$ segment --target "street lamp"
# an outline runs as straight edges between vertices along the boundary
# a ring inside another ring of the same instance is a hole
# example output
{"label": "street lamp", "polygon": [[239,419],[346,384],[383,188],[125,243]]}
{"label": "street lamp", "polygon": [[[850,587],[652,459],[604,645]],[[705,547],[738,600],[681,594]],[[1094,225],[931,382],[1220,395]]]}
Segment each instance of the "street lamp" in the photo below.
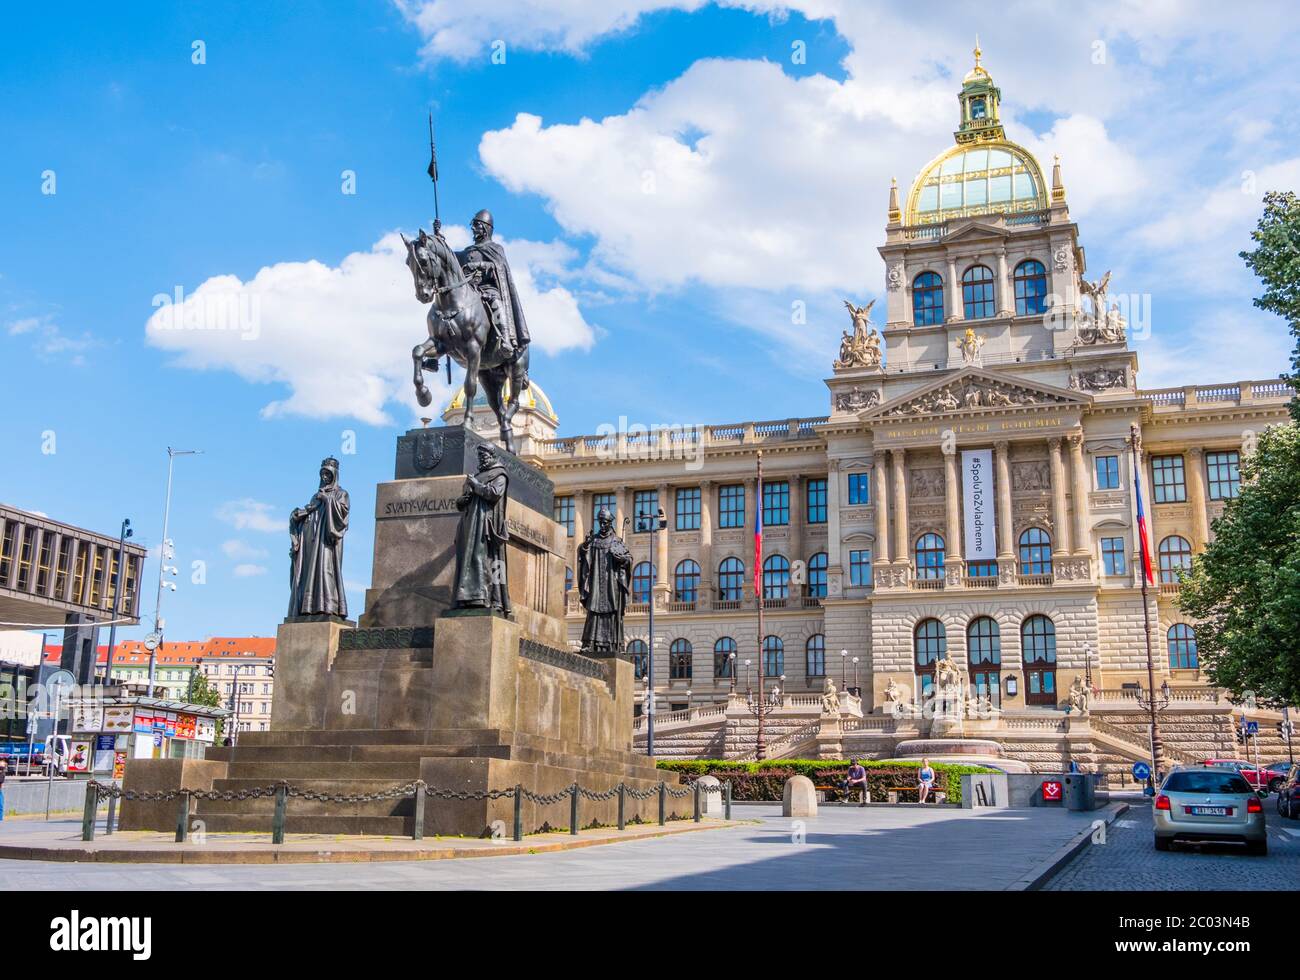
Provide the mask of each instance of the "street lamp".
{"label": "street lamp", "polygon": [[202,452],[197,450],[174,450],[170,445],[167,449],[169,462],[162,537],[159,549],[159,572],[154,619],[154,630],[147,639],[146,644],[150,651],[147,694],[150,698],[154,696],[157,651],[162,643],[164,623],[161,617],[161,601],[164,588],[168,588],[172,591],[176,590],[175,583],[167,582],[165,577],[169,570],[174,576],[178,571],[174,568],[169,569],[166,563],[174,554],[174,549],[168,537],[170,508],[173,480],[174,461],[177,456],[196,455]]}
{"label": "street lamp", "polygon": [[736,688],[736,653],[733,651],[728,654],[730,685],[730,693],[734,695]]}
{"label": "street lamp", "polygon": [[744,662],[746,670],[746,686],[747,698],[749,695],[751,690],[750,677],[751,660],[747,658]]}
{"label": "street lamp", "polygon": [[854,666],[854,690],[860,690],[858,670],[859,657],[855,656],[851,659]]}
{"label": "street lamp", "polygon": [[848,652],[846,648],[841,650],[842,667],[841,686],[842,688],[847,686],[847,664]]}
{"label": "street lamp", "polygon": [[[647,687],[649,694],[647,705],[647,755],[654,756],[654,725],[655,703],[654,682],[655,644],[654,615],[654,599],[652,591],[648,596],[648,614],[649,646],[647,680]],[[656,542],[656,535],[658,531],[666,529],[667,522],[663,508],[658,506],[656,515],[640,514],[636,517],[635,529],[639,532],[650,532],[650,541],[651,569],[655,568]]]}

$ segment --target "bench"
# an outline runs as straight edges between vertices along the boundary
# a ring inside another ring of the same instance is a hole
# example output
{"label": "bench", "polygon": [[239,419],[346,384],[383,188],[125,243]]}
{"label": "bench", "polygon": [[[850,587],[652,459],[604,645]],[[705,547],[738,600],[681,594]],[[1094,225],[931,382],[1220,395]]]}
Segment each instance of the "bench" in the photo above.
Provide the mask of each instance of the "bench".
{"label": "bench", "polygon": [[822,794],[822,799],[826,800],[826,794],[832,793],[844,795],[845,802],[850,802],[853,794],[857,794],[859,799],[859,806],[871,801],[865,786],[857,786],[847,789],[840,783],[819,783],[814,786],[816,792]]}
{"label": "bench", "polygon": [[[889,803],[899,803],[899,793],[912,793],[917,795],[919,800],[919,788],[917,784],[893,786],[886,787]],[[930,794],[930,800],[935,803],[943,803],[946,799],[946,790],[932,788]]]}

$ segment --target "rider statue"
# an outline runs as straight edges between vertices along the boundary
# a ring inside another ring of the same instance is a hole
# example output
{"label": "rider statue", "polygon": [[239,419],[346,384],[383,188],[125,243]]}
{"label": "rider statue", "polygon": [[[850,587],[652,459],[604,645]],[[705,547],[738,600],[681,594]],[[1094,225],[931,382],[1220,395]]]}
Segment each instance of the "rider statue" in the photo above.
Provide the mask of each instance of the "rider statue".
{"label": "rider statue", "polygon": [[[492,238],[494,228],[492,214],[485,209],[479,211],[470,222],[474,243],[456,254],[465,275],[478,290],[490,314],[502,357],[505,361],[513,361],[531,341],[522,306],[503,247]],[[440,234],[440,222],[435,222],[435,234]]]}

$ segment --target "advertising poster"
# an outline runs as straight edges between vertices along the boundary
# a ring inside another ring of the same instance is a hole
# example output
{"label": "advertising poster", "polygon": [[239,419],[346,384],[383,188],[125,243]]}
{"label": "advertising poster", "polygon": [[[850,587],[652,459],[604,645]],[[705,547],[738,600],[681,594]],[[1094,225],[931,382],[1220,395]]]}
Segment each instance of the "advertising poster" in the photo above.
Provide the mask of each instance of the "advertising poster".
{"label": "advertising poster", "polygon": [[134,731],[138,733],[147,734],[151,733],[153,729],[154,718],[152,713],[142,712],[137,711],[134,720]]}
{"label": "advertising poster", "polygon": [[74,704],[72,731],[77,732],[97,733],[102,730],[104,719],[104,705],[94,702],[82,702]]}
{"label": "advertising poster", "polygon": [[215,741],[216,731],[216,719],[208,717],[197,717],[196,721],[194,738],[198,741],[212,743]]}
{"label": "advertising poster", "polygon": [[132,731],[134,715],[133,708],[128,705],[107,705],[104,710],[104,719],[102,731],[106,733],[128,733]]}
{"label": "advertising poster", "polygon": [[176,731],[176,738],[195,740],[196,734],[196,716],[182,713],[177,716]]}
{"label": "advertising poster", "polygon": [[67,765],[67,772],[88,772],[90,768],[92,759],[92,743],[87,740],[72,740],[70,744],[70,753]]}
{"label": "advertising poster", "polygon": [[116,740],[114,735],[109,734],[96,736],[94,747],[94,754],[93,771],[97,773],[108,772],[114,767],[115,745]]}
{"label": "advertising poster", "polygon": [[963,450],[961,454],[962,478],[965,530],[964,538],[966,559],[974,561],[991,561],[997,557],[993,480],[992,449]]}
{"label": "advertising poster", "polygon": [[165,712],[165,724],[163,732],[167,737],[175,737],[177,733],[177,723],[178,717],[176,713],[172,712]]}
{"label": "advertising poster", "polygon": [[114,754],[112,776],[113,780],[120,780],[124,777],[127,755],[126,751],[116,751]]}

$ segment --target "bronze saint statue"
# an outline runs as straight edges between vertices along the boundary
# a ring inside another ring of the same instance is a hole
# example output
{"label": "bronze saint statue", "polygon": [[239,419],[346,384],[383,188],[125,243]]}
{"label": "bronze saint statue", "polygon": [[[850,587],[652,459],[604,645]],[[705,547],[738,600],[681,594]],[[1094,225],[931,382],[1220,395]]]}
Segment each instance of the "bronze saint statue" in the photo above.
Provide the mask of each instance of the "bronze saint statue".
{"label": "bronze saint statue", "polygon": [[509,534],[506,517],[508,478],[504,469],[497,461],[494,449],[488,445],[480,445],[477,452],[479,468],[476,474],[467,476],[456,506],[461,513],[456,539],[456,568],[453,586],[453,600],[455,608],[487,608],[509,617],[511,610],[508,592],[506,549]]}
{"label": "bronze saint statue", "polygon": [[613,516],[603,507],[596,516],[596,525],[578,549],[578,585],[580,600],[586,612],[581,651],[593,656],[614,657],[623,652],[623,620],[630,583],[632,556],[625,544],[613,529]]}
{"label": "bronze saint statue", "polygon": [[290,519],[291,551],[291,595],[288,614],[290,618],[302,616],[323,615],[347,619],[347,608],[342,569],[343,539],[348,527],[350,502],[348,493],[338,485],[339,461],[331,457],[321,462],[319,489],[307,506],[294,509]]}

